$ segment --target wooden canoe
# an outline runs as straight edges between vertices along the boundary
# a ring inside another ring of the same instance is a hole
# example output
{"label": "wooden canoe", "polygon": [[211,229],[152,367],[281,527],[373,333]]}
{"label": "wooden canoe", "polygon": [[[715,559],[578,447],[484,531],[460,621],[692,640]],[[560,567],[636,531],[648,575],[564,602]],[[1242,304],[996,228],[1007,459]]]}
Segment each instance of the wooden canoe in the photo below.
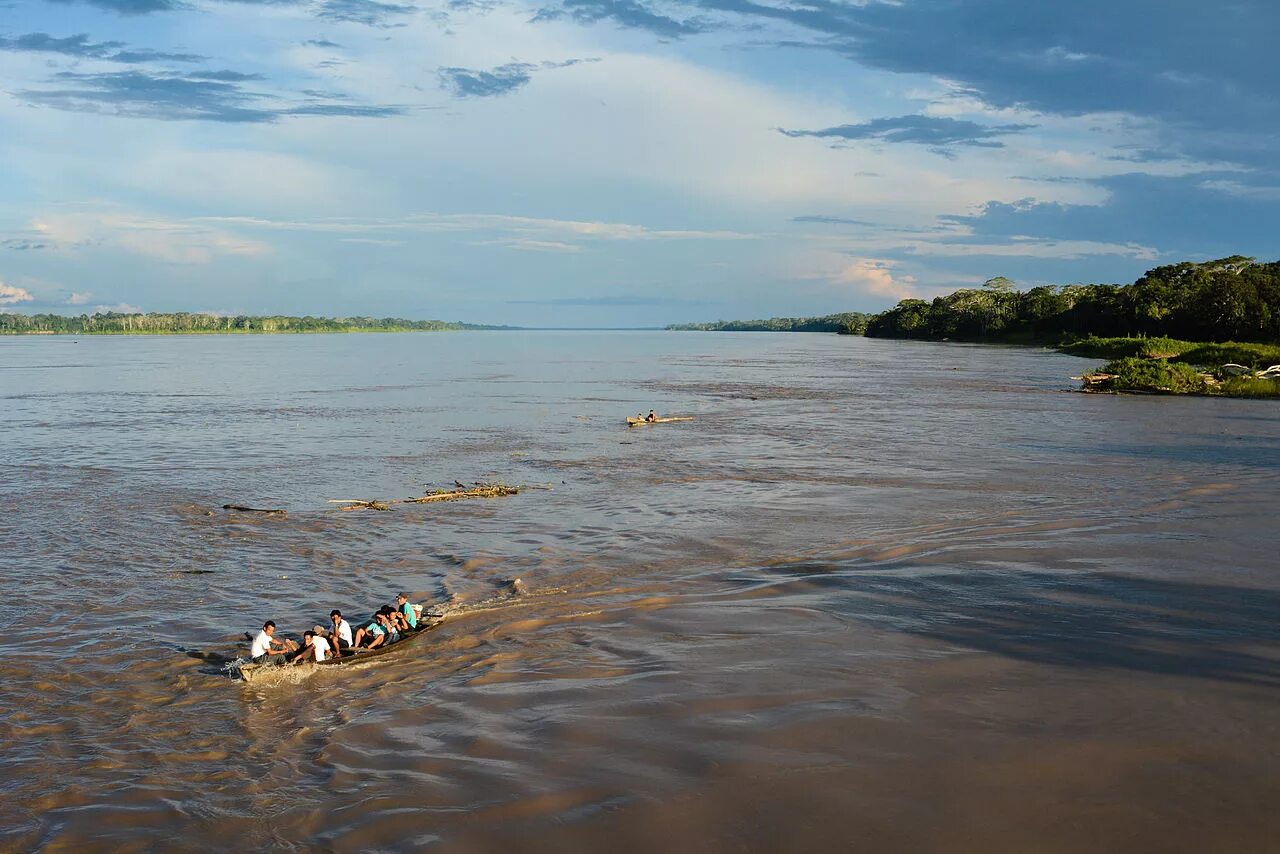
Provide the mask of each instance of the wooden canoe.
{"label": "wooden canoe", "polygon": [[368,661],[383,655],[403,649],[410,643],[444,621],[446,614],[445,610],[438,608],[424,609],[418,623],[417,628],[402,633],[399,641],[372,649],[347,650],[341,657],[331,657],[322,662],[271,664],[244,663],[232,668],[232,673],[247,682],[252,682],[269,674],[290,671],[304,671],[321,667],[334,667]]}
{"label": "wooden canoe", "polygon": [[691,421],[695,419],[691,416],[684,416],[680,417],[660,417],[655,420],[650,421],[643,418],[627,417],[627,423],[630,427],[652,424],[658,424],[676,422]]}

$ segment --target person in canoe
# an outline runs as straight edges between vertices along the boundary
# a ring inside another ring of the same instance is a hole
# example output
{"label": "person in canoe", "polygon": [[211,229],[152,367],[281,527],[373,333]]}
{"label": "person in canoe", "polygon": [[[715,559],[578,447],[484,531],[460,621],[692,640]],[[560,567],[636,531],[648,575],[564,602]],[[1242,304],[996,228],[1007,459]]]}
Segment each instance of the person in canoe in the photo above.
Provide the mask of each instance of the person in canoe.
{"label": "person in canoe", "polygon": [[400,628],[404,622],[404,618],[402,614],[390,605],[384,605],[379,610],[379,615],[384,619],[383,626],[387,633],[387,644],[396,642],[401,639]]}
{"label": "person in canoe", "polygon": [[308,629],[303,635],[304,645],[298,654],[294,659],[293,664],[299,664],[308,660],[313,660],[318,663],[326,660],[331,653],[331,646],[326,638]]}
{"label": "person in canoe", "polygon": [[650,422],[656,422],[657,418],[655,410],[651,409],[648,414],[644,419],[645,421]]}
{"label": "person in canoe", "polygon": [[420,606],[416,606],[410,602],[407,592],[399,592],[396,597],[396,603],[404,623],[403,630],[412,630],[417,628],[420,612]]}
{"label": "person in canoe", "polygon": [[250,656],[254,663],[284,664],[288,660],[288,656],[298,650],[298,646],[294,641],[286,639],[282,641],[273,637],[277,626],[272,620],[268,620],[263,625],[262,629],[252,642]]}
{"label": "person in canoe", "polygon": [[[353,641],[353,646],[374,649],[393,641],[391,634],[393,629],[391,616],[392,610],[389,606],[384,606],[374,616],[373,620],[365,626],[357,629]],[[394,639],[399,639],[397,633]]]}
{"label": "person in canoe", "polygon": [[367,624],[356,629],[353,639],[353,648],[374,648],[383,642],[385,633],[380,618],[382,614],[375,614],[373,619]]}
{"label": "person in canoe", "polygon": [[343,617],[340,610],[334,609],[331,613],[332,630],[330,636],[333,641],[333,651],[336,656],[341,656],[343,649],[350,649],[353,645],[353,637],[350,625]]}

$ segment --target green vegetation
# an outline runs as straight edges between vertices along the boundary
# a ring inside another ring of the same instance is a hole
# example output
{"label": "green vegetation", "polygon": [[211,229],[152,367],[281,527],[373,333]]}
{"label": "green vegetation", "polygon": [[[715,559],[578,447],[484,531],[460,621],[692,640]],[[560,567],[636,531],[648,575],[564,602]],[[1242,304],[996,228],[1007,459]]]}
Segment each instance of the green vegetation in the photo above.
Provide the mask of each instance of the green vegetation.
{"label": "green vegetation", "polygon": [[1182,393],[1207,393],[1210,388],[1205,377],[1191,365],[1163,360],[1134,357],[1126,357],[1109,362],[1100,369],[1100,373],[1108,378],[1100,384],[1107,390]]}
{"label": "green vegetation", "polygon": [[225,316],[195,313],[169,313],[129,314],[109,312],[91,315],[67,316],[48,314],[31,315],[0,313],[0,334],[161,334],[260,333],[379,332],[455,330],[489,328],[460,323],[434,320],[418,321],[395,318],[352,317],[340,318],[273,316]]}
{"label": "green vegetation", "polygon": [[1203,394],[1242,397],[1280,397],[1280,382],[1273,378],[1234,374],[1224,369],[1225,365],[1237,365],[1236,373],[1246,368],[1256,371],[1280,364],[1280,345],[1230,342],[1206,344],[1162,338],[1099,338],[1091,337],[1061,345],[1058,349],[1074,355],[1089,356],[1111,359],[1107,364],[1085,377],[1085,390],[1132,391]]}
{"label": "green vegetation", "polygon": [[1207,344],[1163,338],[1098,338],[1092,336],[1069,342],[1057,346],[1060,351],[1073,355],[1109,359],[1136,357],[1152,359],[1166,359],[1211,369],[1226,364],[1237,364],[1256,369],[1263,369],[1280,363],[1280,345],[1274,344],[1228,342]]}
{"label": "green vegetation", "polygon": [[1166,358],[1173,357],[1198,346],[1196,343],[1161,337],[1155,338],[1099,338],[1092,335],[1081,339],[1065,342],[1057,347],[1060,351],[1073,355],[1114,360],[1129,357],[1154,358]]}
{"label": "green vegetation", "polygon": [[1280,364],[1280,345],[1274,344],[1246,343],[1224,342],[1226,343],[1194,344],[1176,354],[1174,360],[1204,367],[1215,367],[1230,363],[1239,364],[1255,369],[1264,369],[1270,366]]}
{"label": "green vegetation", "polygon": [[1182,263],[1156,267],[1130,285],[1038,286],[1022,292],[1006,277],[991,278],[980,289],[963,289],[931,300],[909,299],[876,316],[852,313],[818,318],[796,318],[675,325],[667,329],[801,331],[836,331],[873,337],[1053,345],[1065,353],[1109,360],[1105,366],[1085,377],[1086,390],[1186,393],[1254,397],[1280,397],[1280,383],[1275,374],[1249,375],[1280,363],[1280,261],[1262,264],[1241,255],[1204,263]]}
{"label": "green vegetation", "polygon": [[1110,361],[1096,372],[1084,376],[1085,390],[1188,394],[1260,398],[1280,398],[1280,379],[1252,376],[1232,376],[1219,369],[1204,371],[1186,362],[1136,357],[1127,357]]}
{"label": "green vegetation", "polygon": [[720,321],[709,323],[672,324],[665,328],[672,331],[757,331],[780,332],[833,332],[858,335],[863,334],[872,315],[853,312],[848,312],[818,317],[777,317],[766,320],[732,321]]}
{"label": "green vegetation", "polygon": [[1221,383],[1216,389],[1216,393],[1226,396],[1250,398],[1280,398],[1280,380],[1249,377],[1228,377],[1223,379]]}
{"label": "green vegetation", "polygon": [[1260,263],[1240,255],[1205,263],[1182,263],[1154,268],[1131,285],[1091,285],[1041,286],[1018,293],[1002,276],[988,281],[982,289],[964,289],[929,301],[908,299],[871,320],[865,334],[874,337],[1051,343],[1090,336],[1179,339],[1193,341],[1280,341],[1280,262]]}
{"label": "green vegetation", "polygon": [[1280,398],[1280,382],[1270,378],[1233,375],[1222,367],[1231,363],[1255,370],[1280,363],[1280,262],[1260,264],[1241,255],[1205,263],[1183,263],[1153,268],[1131,285],[1097,285],[1041,286],[1020,293],[1004,277],[988,280],[982,289],[964,289],[931,301],[906,300],[870,321],[865,334],[875,337],[1055,344],[1062,352],[1111,360],[1084,380],[1087,390],[1181,393]]}
{"label": "green vegetation", "polygon": [[1104,352],[1124,354],[1084,377],[1084,390],[1183,393],[1253,398],[1280,397],[1280,378],[1268,370],[1262,377],[1245,371],[1280,364],[1280,346],[1248,343],[1199,344],[1161,339],[1092,339],[1064,349],[1080,355],[1094,355]]}

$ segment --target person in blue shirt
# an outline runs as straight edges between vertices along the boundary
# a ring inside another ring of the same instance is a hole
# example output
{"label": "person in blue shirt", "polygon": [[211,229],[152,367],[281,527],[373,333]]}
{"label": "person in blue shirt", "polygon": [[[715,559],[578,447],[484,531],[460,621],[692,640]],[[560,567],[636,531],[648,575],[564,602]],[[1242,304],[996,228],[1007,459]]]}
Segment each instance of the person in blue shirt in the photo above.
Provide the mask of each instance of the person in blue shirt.
{"label": "person in blue shirt", "polygon": [[403,618],[400,613],[389,605],[385,605],[379,609],[378,616],[382,621],[382,625],[386,633],[386,643],[393,643],[400,640],[400,628],[403,623]]}
{"label": "person in blue shirt", "polygon": [[389,626],[388,619],[385,613],[379,611],[371,622],[367,625],[357,629],[354,639],[353,646],[357,647],[364,646],[370,649],[376,648],[388,641],[387,632]]}
{"label": "person in blue shirt", "polygon": [[396,598],[396,602],[400,612],[403,616],[407,629],[416,629],[418,621],[418,611],[410,601],[407,593],[401,591]]}

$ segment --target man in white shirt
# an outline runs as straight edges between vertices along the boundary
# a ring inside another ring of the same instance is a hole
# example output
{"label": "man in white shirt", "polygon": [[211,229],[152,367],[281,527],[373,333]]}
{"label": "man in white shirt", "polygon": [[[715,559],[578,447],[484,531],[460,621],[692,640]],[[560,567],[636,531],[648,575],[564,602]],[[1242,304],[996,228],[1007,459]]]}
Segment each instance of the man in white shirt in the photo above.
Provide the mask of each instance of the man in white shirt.
{"label": "man in white shirt", "polygon": [[330,646],[326,638],[311,631],[306,631],[304,635],[304,647],[295,660],[295,664],[311,659],[318,663],[326,660],[330,653]]}
{"label": "man in white shirt", "polygon": [[350,625],[343,617],[339,610],[335,609],[331,612],[331,619],[333,626],[331,636],[334,640],[334,656],[341,656],[342,650],[351,648],[353,644],[352,631]]}
{"label": "man in white shirt", "polygon": [[276,627],[274,621],[268,620],[264,624],[262,629],[253,641],[251,648],[251,660],[255,663],[284,664],[287,659],[287,653],[296,649],[296,644],[289,640],[281,641],[277,640],[273,637]]}

